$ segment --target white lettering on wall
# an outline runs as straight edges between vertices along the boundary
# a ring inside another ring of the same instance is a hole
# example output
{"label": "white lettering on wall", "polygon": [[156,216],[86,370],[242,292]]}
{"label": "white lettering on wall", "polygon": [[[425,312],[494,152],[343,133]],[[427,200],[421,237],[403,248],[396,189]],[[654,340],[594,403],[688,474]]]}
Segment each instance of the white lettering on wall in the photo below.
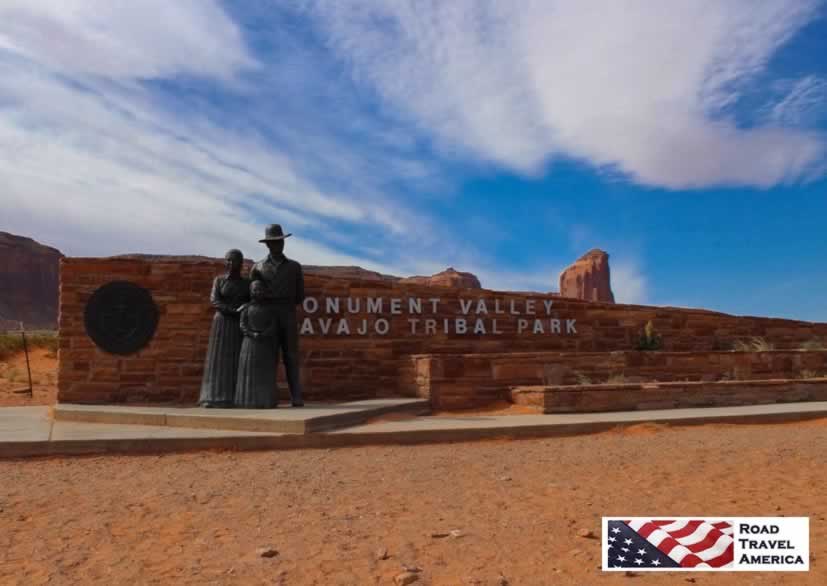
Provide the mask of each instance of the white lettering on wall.
{"label": "white lettering on wall", "polygon": [[312,335],[315,333],[313,327],[311,318],[304,318],[300,331],[300,335]]}
{"label": "white lettering on wall", "polygon": [[330,314],[331,312],[336,314],[340,313],[340,309],[339,298],[326,298],[326,313]]}
{"label": "white lettering on wall", "polygon": [[[387,335],[395,328],[403,328],[406,319],[410,335],[436,335],[439,322],[441,333],[447,334],[484,336],[503,334],[502,324],[506,321],[506,330],[520,334],[543,335],[577,335],[576,319],[552,316],[553,299],[542,299],[542,304],[548,319],[528,319],[538,314],[538,299],[462,298],[452,301],[450,307],[440,310],[441,298],[428,298],[425,305],[422,298],[414,297],[310,297],[305,298],[302,305],[305,315],[301,321],[300,335],[368,336],[372,334]],[[365,317],[342,317],[343,309],[349,314],[370,314]],[[320,311],[335,317],[315,317]],[[452,310],[463,317],[446,317]],[[501,316],[496,318],[489,318],[490,314]],[[398,319],[392,316],[404,316]]]}

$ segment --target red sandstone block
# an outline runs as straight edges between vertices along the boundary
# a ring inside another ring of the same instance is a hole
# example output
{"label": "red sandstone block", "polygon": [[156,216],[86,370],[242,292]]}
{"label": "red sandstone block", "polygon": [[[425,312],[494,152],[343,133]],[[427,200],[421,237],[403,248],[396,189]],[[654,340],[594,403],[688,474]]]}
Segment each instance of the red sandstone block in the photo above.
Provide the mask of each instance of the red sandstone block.
{"label": "red sandstone block", "polygon": [[191,377],[199,377],[203,376],[203,365],[194,366],[196,365],[184,365],[180,367],[180,374],[182,378]]}
{"label": "red sandstone block", "polygon": [[155,371],[156,361],[151,359],[137,358],[131,358],[123,360],[123,371],[129,373],[150,373]]}
{"label": "red sandstone block", "polygon": [[110,383],[94,382],[85,382],[81,383],[76,383],[68,387],[66,393],[58,396],[59,401],[66,401],[64,395],[97,397],[109,395],[116,390],[116,386]]}
{"label": "red sandstone block", "polygon": [[176,376],[180,374],[180,365],[177,363],[173,363],[157,362],[156,364],[155,371],[161,381],[167,377],[171,377]]}
{"label": "red sandstone block", "polygon": [[191,348],[171,348],[159,355],[156,359],[160,362],[176,362],[178,363],[188,361],[195,359],[203,359],[203,354],[200,356],[196,356],[197,353]]}
{"label": "red sandstone block", "polygon": [[197,315],[203,313],[210,308],[203,303],[170,303],[165,306],[166,312],[170,315],[177,315],[181,314],[188,315]]}
{"label": "red sandstone block", "polygon": [[107,368],[95,368],[89,372],[88,380],[96,382],[118,383],[120,380],[121,373],[119,369]]}
{"label": "red sandstone block", "polygon": [[119,382],[122,384],[150,384],[154,382],[156,377],[155,377],[154,373],[132,373],[120,372]]}

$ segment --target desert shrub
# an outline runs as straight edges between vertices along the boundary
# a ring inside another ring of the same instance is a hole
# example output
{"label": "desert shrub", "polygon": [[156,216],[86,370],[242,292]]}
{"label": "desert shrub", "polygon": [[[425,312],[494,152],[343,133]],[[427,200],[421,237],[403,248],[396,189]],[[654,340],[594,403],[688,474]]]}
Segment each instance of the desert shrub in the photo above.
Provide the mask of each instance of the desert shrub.
{"label": "desert shrub", "polygon": [[578,385],[591,385],[592,381],[590,377],[583,373],[575,373],[576,380]]}
{"label": "desert shrub", "polygon": [[643,333],[640,337],[637,344],[636,349],[640,351],[646,351],[659,350],[662,346],[661,336],[656,333],[653,322],[650,319],[645,325]]}
{"label": "desert shrub", "polygon": [[607,381],[607,384],[624,384],[626,381],[625,375],[622,373],[614,374],[610,375]]}
{"label": "desert shrub", "polygon": [[827,349],[823,340],[818,338],[813,338],[806,341],[801,344],[800,347],[801,350],[808,350],[812,351],[817,350],[823,350]]}
{"label": "desert shrub", "polygon": [[733,343],[733,350],[740,352],[762,352],[774,350],[774,345],[762,337],[753,337],[748,340],[739,340]]}
{"label": "desert shrub", "polygon": [[805,370],[800,371],[800,378],[806,379],[811,378],[819,378],[822,376],[816,371],[807,369],[803,369]]}
{"label": "desert shrub", "polygon": [[[36,348],[47,348],[51,354],[56,354],[59,344],[59,339],[56,332],[43,331],[29,334],[27,332],[26,339],[29,350]],[[0,334],[0,360],[4,359],[23,351],[23,343],[21,334],[18,332],[8,332]]]}

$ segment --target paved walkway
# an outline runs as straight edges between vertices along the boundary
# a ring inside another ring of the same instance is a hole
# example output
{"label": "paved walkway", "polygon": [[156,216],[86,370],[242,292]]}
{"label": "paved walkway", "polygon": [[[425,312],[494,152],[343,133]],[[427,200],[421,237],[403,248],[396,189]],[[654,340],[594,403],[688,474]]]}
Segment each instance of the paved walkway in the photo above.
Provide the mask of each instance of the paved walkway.
{"label": "paved walkway", "polygon": [[251,450],[264,449],[326,448],[387,443],[406,444],[464,441],[501,437],[542,437],[591,433],[616,427],[651,422],[687,425],[706,423],[759,423],[791,421],[827,417],[827,401],[754,406],[579,414],[518,415],[502,416],[415,417],[405,420],[370,423],[332,431],[309,433],[278,433],[146,425],[70,422],[51,419],[49,407],[16,407],[0,408],[0,457],[9,458],[43,455],[168,452],[207,449]]}

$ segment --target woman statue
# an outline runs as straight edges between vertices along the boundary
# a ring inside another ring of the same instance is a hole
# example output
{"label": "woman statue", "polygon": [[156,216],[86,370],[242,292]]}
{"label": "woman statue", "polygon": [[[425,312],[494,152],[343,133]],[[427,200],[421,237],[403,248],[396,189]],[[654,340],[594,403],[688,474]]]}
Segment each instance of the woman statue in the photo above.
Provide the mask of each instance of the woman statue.
{"label": "woman statue", "polygon": [[206,407],[233,407],[234,396],[242,337],[239,325],[239,308],[249,300],[249,280],[241,276],[243,256],[240,250],[232,249],[225,254],[227,273],[214,279],[210,299],[211,304],[216,310],[212,323],[199,400],[199,405]]}
{"label": "woman statue", "polygon": [[256,280],[250,286],[251,301],[241,308],[240,326],[243,336],[234,402],[235,407],[253,409],[273,408],[277,406],[276,385],[277,365],[276,358],[276,319],[271,307],[265,303],[266,287],[264,281]]}

